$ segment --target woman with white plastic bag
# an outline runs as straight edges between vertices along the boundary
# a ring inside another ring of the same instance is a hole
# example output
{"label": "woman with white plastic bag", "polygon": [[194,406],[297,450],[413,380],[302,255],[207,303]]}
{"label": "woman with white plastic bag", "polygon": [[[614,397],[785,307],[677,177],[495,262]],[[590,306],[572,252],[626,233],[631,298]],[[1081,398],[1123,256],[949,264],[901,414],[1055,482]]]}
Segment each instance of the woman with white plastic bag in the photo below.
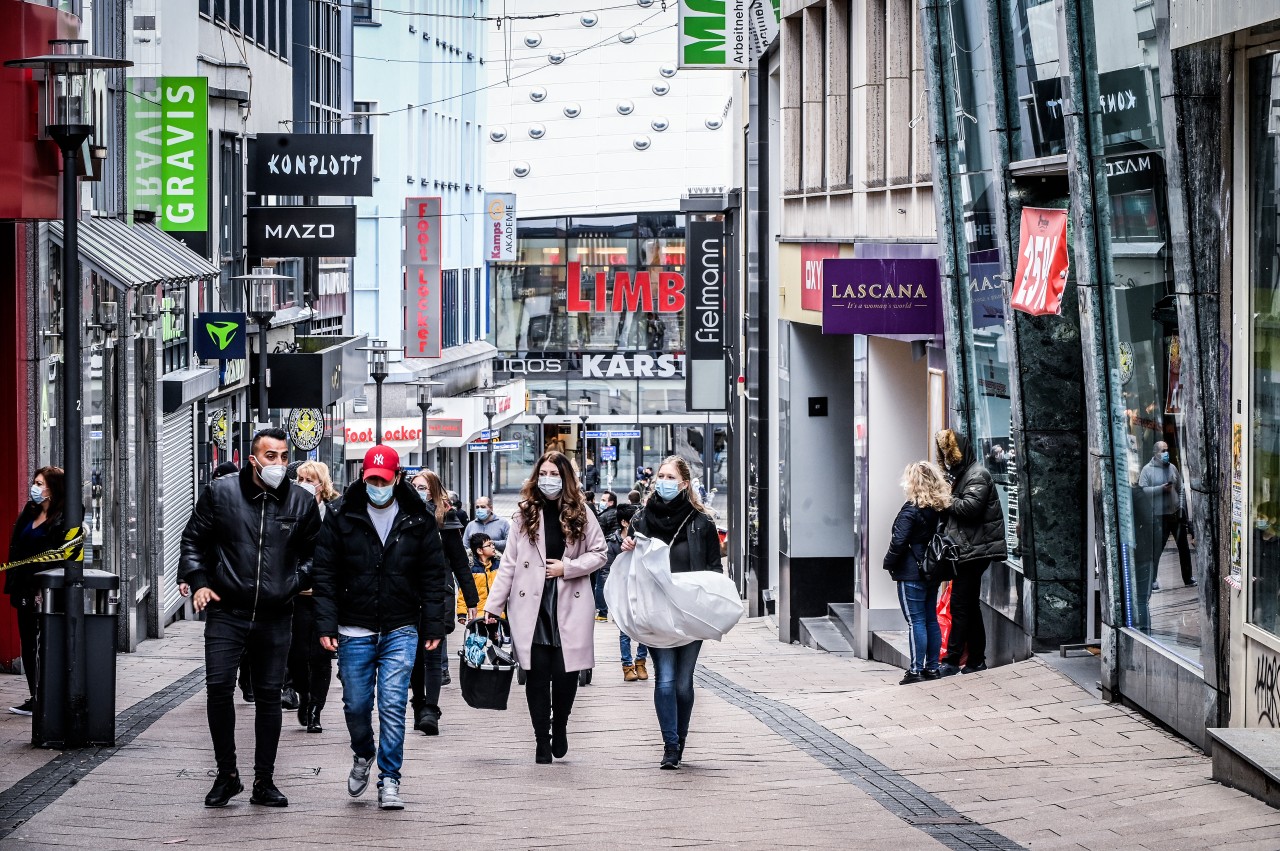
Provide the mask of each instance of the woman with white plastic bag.
{"label": "woman with white plastic bag", "polygon": [[[671,574],[699,571],[722,572],[719,536],[709,511],[690,487],[692,476],[687,462],[678,456],[670,456],[658,467],[652,495],[633,520],[628,535],[623,541],[623,557],[637,550],[636,534],[659,541],[667,546]],[[694,673],[702,643],[701,639],[686,640],[674,647],[659,638],[648,648],[655,665],[655,707],[663,736],[664,750],[660,768],[668,770],[678,769],[682,759],[694,701]],[[618,615],[611,598],[610,611]],[[742,616],[740,610],[733,621]]]}

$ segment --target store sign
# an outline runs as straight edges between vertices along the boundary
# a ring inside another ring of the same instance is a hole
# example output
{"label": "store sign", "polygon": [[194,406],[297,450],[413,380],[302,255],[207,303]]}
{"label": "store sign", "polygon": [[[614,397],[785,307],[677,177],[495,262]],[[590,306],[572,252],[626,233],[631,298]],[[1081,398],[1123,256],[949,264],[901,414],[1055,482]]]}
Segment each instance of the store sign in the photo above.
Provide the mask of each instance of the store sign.
{"label": "store sign", "polygon": [[210,413],[207,421],[209,438],[212,443],[224,451],[230,450],[230,426],[227,408],[219,408]]}
{"label": "store sign", "polygon": [[273,206],[250,208],[247,212],[247,250],[250,255],[260,257],[351,257],[356,255],[356,208],[352,206]]}
{"label": "store sign", "polygon": [[641,270],[635,272],[615,271],[611,289],[606,271],[597,272],[595,278],[594,298],[583,297],[581,265],[580,261],[571,261],[568,265],[566,310],[570,313],[609,312],[643,312],[678,313],[686,309],[685,278],[678,272],[657,272],[656,281],[649,271]]}
{"label": "store sign", "polygon": [[405,269],[403,348],[405,358],[440,358],[442,353],[441,335],[442,317],[441,294],[441,226],[442,220],[441,199],[437,197],[406,198],[403,216],[405,235],[403,258]]}
{"label": "store sign", "polygon": [[834,243],[801,244],[802,285],[801,298],[801,307],[806,310],[822,311],[822,280],[823,260],[839,258],[839,246]]}
{"label": "store sign", "polygon": [[515,262],[517,258],[516,242],[517,238],[516,205],[516,196],[512,193],[484,193],[486,211],[484,252],[488,262]]}
{"label": "store sign", "polygon": [[680,68],[711,68],[747,70],[751,59],[759,57],[777,35],[780,21],[780,0],[679,0],[679,33],[678,44]]}
{"label": "store sign", "polygon": [[162,230],[174,232],[206,231],[208,227],[209,152],[208,147],[208,85],[205,77],[163,77],[155,79],[130,78],[126,123],[130,141],[127,163],[128,204],[131,211],[151,212]]}
{"label": "store sign", "polygon": [[219,362],[219,388],[224,389],[242,384],[246,380],[247,372],[248,359],[234,359]]}
{"label": "store sign", "polygon": [[251,146],[248,167],[249,191],[261,195],[324,196],[371,196],[373,192],[373,136],[369,134],[259,134]]}
{"label": "store sign", "polygon": [[286,430],[293,445],[299,450],[309,452],[319,447],[325,432],[325,423],[323,413],[320,409],[312,408],[295,408],[290,412],[286,422]]}
{"label": "store sign", "polygon": [[1056,315],[1061,313],[1061,301],[1069,271],[1069,255],[1067,245],[1067,210],[1024,207],[1021,219],[1019,257],[1012,290],[1011,307],[1033,315]]}
{"label": "store sign", "polygon": [[246,357],[247,322],[244,313],[205,313],[197,316],[194,321],[195,348],[197,357],[206,360],[220,360],[242,359]]}
{"label": "store sign", "polygon": [[689,258],[688,264],[691,286],[686,312],[687,370],[687,398],[689,411],[722,411],[728,408],[728,371],[724,322],[726,283],[724,279],[725,239],[722,223],[713,221],[692,221],[687,225]]}
{"label": "store sign", "polygon": [[972,327],[976,329],[1002,325],[1005,317],[1005,297],[998,249],[990,249],[970,253],[968,257],[971,322]]}
{"label": "store sign", "polygon": [[907,335],[912,336],[941,334],[941,287],[936,259],[829,259],[824,261],[823,286],[822,333],[827,334]]}
{"label": "store sign", "polygon": [[427,430],[429,436],[440,437],[461,437],[463,430],[463,421],[460,419],[443,419],[429,418]]}
{"label": "store sign", "polygon": [[640,354],[584,354],[574,359],[538,358],[501,358],[496,365],[496,370],[503,373],[528,376],[559,376],[590,379],[623,378],[633,379],[646,378],[680,378],[685,376],[685,356],[675,353],[658,355]]}

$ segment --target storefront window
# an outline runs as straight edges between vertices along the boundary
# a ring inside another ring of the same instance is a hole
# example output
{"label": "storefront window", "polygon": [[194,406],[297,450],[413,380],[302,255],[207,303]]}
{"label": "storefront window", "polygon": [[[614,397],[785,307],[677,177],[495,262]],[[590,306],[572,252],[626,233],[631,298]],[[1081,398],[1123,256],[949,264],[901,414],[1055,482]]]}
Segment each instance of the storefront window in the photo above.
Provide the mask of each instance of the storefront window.
{"label": "storefront window", "polygon": [[1280,228],[1280,121],[1274,105],[1280,102],[1280,55],[1254,58],[1250,64],[1250,251],[1249,255],[1251,335],[1251,458],[1250,503],[1253,515],[1243,519],[1253,527],[1249,557],[1249,622],[1280,636],[1280,258],[1276,257]]}
{"label": "storefront window", "polygon": [[[1012,40],[1015,64],[1020,127],[1018,159],[1031,159],[1064,154],[1066,150],[1062,70],[1059,62],[1056,5],[1052,0],[1009,0],[1011,17],[1014,23]],[[1095,14],[1100,18],[1106,17],[1101,4],[1097,4]]]}

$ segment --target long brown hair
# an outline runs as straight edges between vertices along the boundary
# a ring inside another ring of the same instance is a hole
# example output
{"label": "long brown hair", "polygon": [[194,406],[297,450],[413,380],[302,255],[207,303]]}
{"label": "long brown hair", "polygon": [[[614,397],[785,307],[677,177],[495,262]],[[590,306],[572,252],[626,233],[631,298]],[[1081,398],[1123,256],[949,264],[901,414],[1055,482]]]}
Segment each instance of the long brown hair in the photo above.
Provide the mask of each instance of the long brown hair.
{"label": "long brown hair", "polygon": [[559,498],[561,527],[567,542],[577,542],[585,537],[588,510],[577,482],[576,473],[571,462],[562,452],[551,450],[544,453],[534,465],[532,474],[521,489],[521,500],[518,511],[525,531],[531,540],[536,540],[544,506],[549,501],[542,493],[538,486],[538,473],[545,462],[552,462],[561,474],[562,490]]}
{"label": "long brown hair", "polygon": [[50,493],[49,503],[46,516],[51,519],[62,517],[65,505],[65,476],[63,468],[55,466],[45,466],[36,470],[31,481],[33,485],[37,477],[43,476]]}
{"label": "long brown hair", "polygon": [[687,461],[679,455],[672,455],[665,458],[655,469],[655,482],[657,473],[663,467],[669,465],[675,467],[680,477],[686,484],[686,494],[690,503],[695,509],[708,517],[712,516],[710,510],[702,503],[698,494],[693,486],[691,469]]}
{"label": "long brown hair", "polygon": [[428,489],[428,496],[435,508],[435,516],[438,524],[442,526],[448,513],[452,506],[447,493],[437,475],[431,470],[424,468],[415,473],[412,479],[422,478],[426,481]]}

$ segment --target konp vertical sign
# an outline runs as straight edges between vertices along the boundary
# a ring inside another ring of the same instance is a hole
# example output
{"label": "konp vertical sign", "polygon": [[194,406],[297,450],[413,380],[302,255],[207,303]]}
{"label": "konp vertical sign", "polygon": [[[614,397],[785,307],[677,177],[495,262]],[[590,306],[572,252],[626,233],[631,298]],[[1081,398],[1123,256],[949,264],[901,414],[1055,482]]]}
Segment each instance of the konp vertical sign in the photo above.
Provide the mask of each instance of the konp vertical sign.
{"label": "konp vertical sign", "polygon": [[403,350],[406,358],[439,358],[442,353],[440,334],[442,321],[441,290],[441,199],[437,197],[406,198],[404,213],[405,240],[403,255],[405,270]]}
{"label": "konp vertical sign", "polygon": [[687,345],[686,378],[687,405],[689,411],[725,411],[728,406],[728,367],[726,362],[725,295],[725,239],[722,222],[714,221],[689,221],[687,228],[688,274],[686,301],[686,337]]}
{"label": "konp vertical sign", "polygon": [[127,170],[129,206],[131,210],[155,213],[160,229],[172,232],[206,231],[208,227],[208,85],[205,77],[162,77],[157,79],[136,78],[129,81],[127,124],[130,140]]}
{"label": "konp vertical sign", "polygon": [[485,243],[484,248],[486,260],[490,262],[515,262],[517,258],[516,240],[517,236],[516,209],[516,196],[512,193],[485,193],[484,200],[486,213],[485,226]]}

